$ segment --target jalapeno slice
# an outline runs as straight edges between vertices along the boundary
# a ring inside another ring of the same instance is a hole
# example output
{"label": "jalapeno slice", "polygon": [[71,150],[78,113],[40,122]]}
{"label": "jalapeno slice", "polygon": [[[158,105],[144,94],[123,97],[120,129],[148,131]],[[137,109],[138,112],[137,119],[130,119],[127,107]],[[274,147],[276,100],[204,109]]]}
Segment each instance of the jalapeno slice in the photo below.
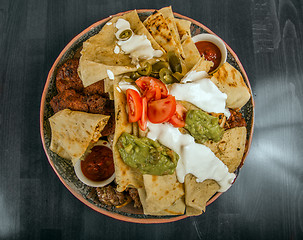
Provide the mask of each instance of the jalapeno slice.
{"label": "jalapeno slice", "polygon": [[159,79],[159,72],[151,72],[150,76],[155,78]]}
{"label": "jalapeno slice", "polygon": [[171,69],[173,73],[177,72],[181,73],[182,71],[182,67],[181,62],[179,58],[174,52],[171,51],[167,53],[167,58]]}
{"label": "jalapeno slice", "polygon": [[145,64],[137,70],[139,74],[144,76],[148,76],[150,75],[152,71],[152,67],[150,63],[146,62],[147,63],[143,63]]}
{"label": "jalapeno slice", "polygon": [[172,75],[178,83],[179,82],[180,82],[184,75],[178,72],[173,73]]}
{"label": "jalapeno slice", "polygon": [[164,61],[159,61],[155,63],[152,65],[152,72],[155,73],[159,73],[162,68],[169,68],[169,63]]}
{"label": "jalapeno slice", "polygon": [[121,40],[125,41],[129,39],[132,35],[132,31],[131,29],[127,29],[123,31],[122,31],[119,36],[119,40]]}
{"label": "jalapeno slice", "polygon": [[137,72],[132,72],[130,76],[131,79],[135,80],[139,78],[140,77],[142,76],[136,71]]}
{"label": "jalapeno slice", "polygon": [[131,78],[126,76],[123,76],[122,79],[122,81],[129,82],[134,82],[134,79]]}
{"label": "jalapeno slice", "polygon": [[174,82],[174,77],[173,79],[172,72],[167,68],[162,68],[159,73],[160,79],[163,83],[168,84],[170,84]]}

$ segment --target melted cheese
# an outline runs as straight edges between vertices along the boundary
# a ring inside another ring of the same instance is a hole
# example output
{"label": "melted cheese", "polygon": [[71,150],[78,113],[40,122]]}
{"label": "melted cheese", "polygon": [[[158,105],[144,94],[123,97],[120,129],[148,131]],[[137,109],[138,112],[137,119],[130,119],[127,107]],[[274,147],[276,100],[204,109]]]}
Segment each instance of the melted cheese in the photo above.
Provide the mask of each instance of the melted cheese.
{"label": "melted cheese", "polygon": [[176,170],[177,177],[179,182],[183,183],[185,176],[190,173],[197,177],[196,182],[202,182],[207,179],[215,179],[220,186],[220,192],[224,192],[230,187],[233,182],[235,178],[235,173],[229,173],[226,165],[221,161],[215,155],[209,148],[204,145],[195,143],[194,138],[187,134],[182,134],[178,129],[167,123],[159,124],[153,124],[148,121],[148,126],[149,130],[147,137],[153,140],[157,140],[164,145],[175,151],[180,157]]}

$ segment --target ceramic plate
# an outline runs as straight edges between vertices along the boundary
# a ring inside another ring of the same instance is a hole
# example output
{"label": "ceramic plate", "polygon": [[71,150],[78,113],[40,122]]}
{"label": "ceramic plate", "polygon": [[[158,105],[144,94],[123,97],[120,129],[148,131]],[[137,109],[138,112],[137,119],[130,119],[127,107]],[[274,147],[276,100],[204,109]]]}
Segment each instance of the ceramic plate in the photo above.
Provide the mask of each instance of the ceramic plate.
{"label": "ceramic plate", "polygon": [[[78,54],[83,42],[99,32],[106,22],[110,20],[110,17],[97,22],[86,29],[70,41],[57,58],[49,72],[45,85],[41,101],[40,116],[40,130],[43,146],[49,162],[58,177],[69,191],[82,202],[96,211],[108,216],[125,221],[139,223],[160,223],[176,221],[188,217],[184,215],[178,216],[147,216],[143,214],[141,210],[136,209],[130,206],[131,204],[121,208],[109,208],[100,204],[92,188],[85,185],[79,180],[75,174],[71,161],[66,160],[49,150],[51,138],[51,131],[48,119],[54,114],[49,102],[56,93],[55,78],[57,70],[64,62]],[[252,138],[254,122],[254,102],[252,96],[248,103],[243,107],[241,111],[247,123],[247,149],[245,153],[241,164],[236,172],[237,176],[242,166],[250,148]],[[227,52],[227,61],[238,70],[240,71],[247,85],[251,89],[250,84],[244,69],[236,55],[226,43]],[[175,17],[188,20],[192,22],[191,29],[192,36],[202,33],[214,33],[202,24],[182,15],[175,13]],[[142,21],[155,10],[137,10]],[[207,206],[219,197],[222,193],[217,193],[208,201]],[[113,17],[122,15],[126,12],[117,14]]]}

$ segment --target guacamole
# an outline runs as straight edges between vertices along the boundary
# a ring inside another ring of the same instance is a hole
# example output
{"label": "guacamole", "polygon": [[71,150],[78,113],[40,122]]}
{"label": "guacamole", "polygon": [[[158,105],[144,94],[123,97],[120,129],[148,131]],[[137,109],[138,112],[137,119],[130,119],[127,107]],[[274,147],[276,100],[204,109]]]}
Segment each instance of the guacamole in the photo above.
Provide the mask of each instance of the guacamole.
{"label": "guacamole", "polygon": [[218,122],[218,118],[209,115],[205,112],[201,110],[189,110],[187,113],[185,122],[185,126],[184,128],[189,131],[190,134],[194,137],[196,142],[201,143],[203,143],[208,140],[212,140],[216,142],[220,141],[223,135],[223,128],[220,127]]}
{"label": "guacamole", "polygon": [[145,137],[139,138],[130,134],[124,132],[119,138],[117,142],[117,147],[122,158],[125,163],[129,166],[137,169],[143,174],[158,175],[162,175],[173,174],[177,165],[177,162],[179,158],[178,154],[158,142]]}

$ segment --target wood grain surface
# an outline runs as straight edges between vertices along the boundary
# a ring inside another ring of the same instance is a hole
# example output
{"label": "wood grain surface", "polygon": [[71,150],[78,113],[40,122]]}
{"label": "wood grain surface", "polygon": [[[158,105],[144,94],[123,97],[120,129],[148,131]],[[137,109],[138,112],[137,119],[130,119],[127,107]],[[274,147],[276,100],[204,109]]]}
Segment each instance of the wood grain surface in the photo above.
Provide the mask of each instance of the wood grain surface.
{"label": "wood grain surface", "polygon": [[[74,0],[61,1],[57,0],[0,0],[0,239],[197,239],[303,239],[303,56],[303,0],[190,0],[186,1],[92,0],[88,1]],[[255,129],[252,148],[236,182],[230,190],[209,206],[202,216],[188,218],[174,223],[147,225],[128,223],[113,219],[96,212],[83,204],[70,193],[59,180],[49,164],[42,147],[39,130],[39,112],[41,96],[48,72],[56,58],[67,43],[76,35],[95,22],[116,13],[136,8],[157,9],[171,4],[174,11],[198,21],[204,24],[218,35],[236,52],[246,71],[251,83],[256,104],[255,119]]]}

